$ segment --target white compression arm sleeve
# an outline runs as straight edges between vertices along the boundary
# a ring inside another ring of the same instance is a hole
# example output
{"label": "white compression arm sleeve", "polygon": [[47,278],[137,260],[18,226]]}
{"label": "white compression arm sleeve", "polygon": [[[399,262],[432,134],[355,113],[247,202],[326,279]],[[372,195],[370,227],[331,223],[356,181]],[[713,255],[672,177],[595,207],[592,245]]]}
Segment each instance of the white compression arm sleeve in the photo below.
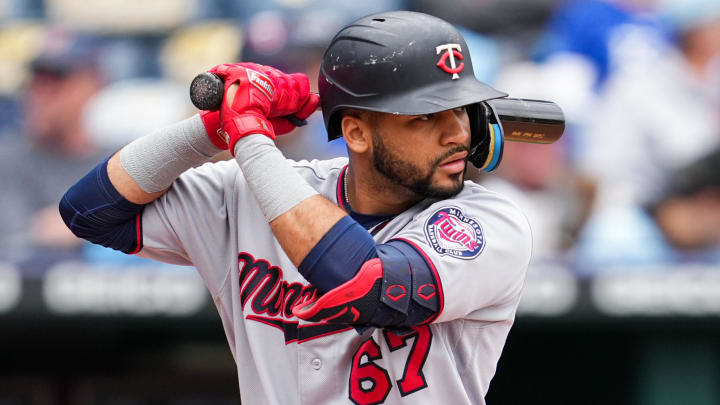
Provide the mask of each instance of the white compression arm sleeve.
{"label": "white compression arm sleeve", "polygon": [[196,115],[137,139],[126,146],[120,152],[120,161],[123,167],[144,192],[156,192],[166,190],[180,174],[189,169],[201,165],[221,151],[209,139],[200,115]]}
{"label": "white compression arm sleeve", "polygon": [[273,220],[294,207],[304,200],[318,193],[297,173],[271,139],[264,135],[249,135],[239,140],[235,146],[235,157],[249,186],[260,206],[268,222]]}

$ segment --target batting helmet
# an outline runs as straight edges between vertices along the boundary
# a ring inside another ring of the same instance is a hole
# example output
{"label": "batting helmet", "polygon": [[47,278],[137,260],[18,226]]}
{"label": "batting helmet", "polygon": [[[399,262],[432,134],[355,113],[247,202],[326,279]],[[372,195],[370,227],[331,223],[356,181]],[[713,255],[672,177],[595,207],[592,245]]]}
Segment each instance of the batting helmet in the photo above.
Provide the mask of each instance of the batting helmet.
{"label": "batting helmet", "polygon": [[392,11],[367,16],[345,27],[333,38],[324,55],[318,81],[322,110],[329,141],[342,136],[341,123],[341,111],[348,108],[404,115],[430,114],[467,105],[471,123],[471,147],[469,159],[477,167],[489,171],[498,166],[502,151],[502,132],[493,126],[493,112],[483,101],[504,97],[508,95],[477,80],[473,73],[472,62],[464,39],[457,29],[444,20],[421,13],[405,11]]}

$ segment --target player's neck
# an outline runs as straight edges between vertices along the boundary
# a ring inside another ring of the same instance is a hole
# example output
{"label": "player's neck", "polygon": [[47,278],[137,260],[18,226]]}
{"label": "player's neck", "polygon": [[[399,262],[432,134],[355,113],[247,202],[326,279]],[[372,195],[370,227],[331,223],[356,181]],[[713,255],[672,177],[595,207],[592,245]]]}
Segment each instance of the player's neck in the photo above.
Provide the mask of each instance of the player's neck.
{"label": "player's neck", "polygon": [[[403,212],[423,198],[410,193],[406,189],[391,183],[386,179],[379,175],[369,168],[359,169],[351,164],[347,170],[346,179],[346,187],[347,192],[346,197],[353,211],[363,214],[370,215],[378,215],[397,214]],[[360,177],[358,173],[364,173]]]}

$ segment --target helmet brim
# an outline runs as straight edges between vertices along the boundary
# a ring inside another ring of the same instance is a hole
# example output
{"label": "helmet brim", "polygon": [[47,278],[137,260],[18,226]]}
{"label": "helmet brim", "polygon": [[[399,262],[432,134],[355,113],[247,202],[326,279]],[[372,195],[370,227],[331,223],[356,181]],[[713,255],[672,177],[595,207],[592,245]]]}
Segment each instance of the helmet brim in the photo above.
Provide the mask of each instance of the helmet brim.
{"label": "helmet brim", "polygon": [[[450,80],[395,94],[363,97],[361,103],[348,103],[336,105],[331,114],[332,115],[344,109],[355,109],[399,115],[419,115],[435,113],[477,103],[488,100],[507,97],[507,93],[502,92],[473,78],[468,78],[464,80]],[[338,127],[334,134],[328,134],[333,138],[341,137]]]}

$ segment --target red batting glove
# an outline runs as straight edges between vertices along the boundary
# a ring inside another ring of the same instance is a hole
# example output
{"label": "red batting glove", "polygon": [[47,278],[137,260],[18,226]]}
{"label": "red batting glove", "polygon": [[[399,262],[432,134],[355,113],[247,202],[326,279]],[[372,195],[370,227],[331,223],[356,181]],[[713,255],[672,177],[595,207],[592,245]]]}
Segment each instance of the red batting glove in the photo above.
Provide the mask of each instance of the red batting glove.
{"label": "red batting glove", "polygon": [[[208,71],[221,77],[225,83],[225,92],[234,83],[238,83],[240,87],[231,106],[224,102],[221,111],[222,122],[231,144],[229,149],[233,152],[235,142],[240,138],[251,133],[262,133],[274,139],[275,134],[286,134],[296,127],[284,117],[292,114],[302,121],[308,117],[316,110],[319,103],[319,96],[309,92],[309,81],[306,75],[298,73],[288,74],[272,67],[246,62],[245,63],[227,64],[217,66]],[[240,134],[247,129],[238,127],[238,123],[245,125],[250,125],[250,133]],[[238,114],[243,115],[243,120],[237,120]],[[266,103],[270,101],[269,111]],[[239,99],[240,94],[246,94]],[[230,126],[225,126],[226,120]]]}
{"label": "red batting glove", "polygon": [[[224,89],[223,100],[220,110],[220,119],[229,149],[233,155],[236,142],[241,138],[253,134],[262,134],[274,139],[275,134],[271,125],[267,118],[270,113],[276,91],[274,83],[266,76],[256,70],[250,69],[239,65],[223,64],[209,70],[221,78],[224,82]],[[237,83],[237,90],[233,98],[229,98],[229,89]]]}
{"label": "red batting glove", "polygon": [[[304,105],[292,115],[301,120],[305,120],[306,119],[315,112],[320,101],[319,94],[310,93]],[[281,135],[289,133],[297,127],[284,117],[275,117],[269,119],[275,130],[276,134]]]}
{"label": "red batting glove", "polygon": [[320,101],[318,94],[310,93],[310,87],[307,75],[300,73],[287,74],[273,67],[248,62],[239,64],[252,69],[258,70],[272,79],[278,90],[276,99],[273,104],[271,113],[268,117],[276,133],[280,135],[290,132],[297,127],[284,117],[289,115],[293,115],[300,120],[305,120],[316,111]]}
{"label": "red batting glove", "polygon": [[[300,73],[287,74],[273,67],[247,62],[238,64],[261,72],[270,78],[276,86],[278,90],[277,96],[273,103],[272,111],[268,118],[280,117],[295,114],[299,111],[304,110],[314,101],[319,101],[319,96],[316,94],[311,94],[309,82],[307,75]],[[299,118],[304,120],[307,116]],[[315,109],[310,109],[311,114]],[[310,96],[315,96],[315,100]]]}
{"label": "red batting glove", "polygon": [[222,132],[222,127],[220,119],[220,111],[201,111],[200,116],[202,120],[209,138],[215,146],[222,150],[228,150],[228,145],[225,136]]}

